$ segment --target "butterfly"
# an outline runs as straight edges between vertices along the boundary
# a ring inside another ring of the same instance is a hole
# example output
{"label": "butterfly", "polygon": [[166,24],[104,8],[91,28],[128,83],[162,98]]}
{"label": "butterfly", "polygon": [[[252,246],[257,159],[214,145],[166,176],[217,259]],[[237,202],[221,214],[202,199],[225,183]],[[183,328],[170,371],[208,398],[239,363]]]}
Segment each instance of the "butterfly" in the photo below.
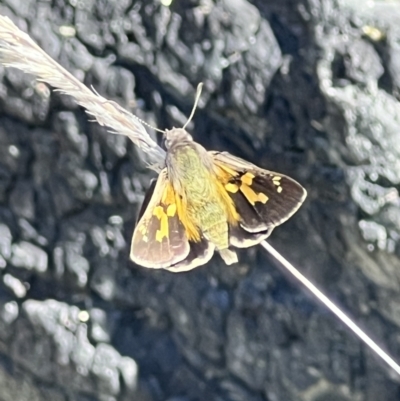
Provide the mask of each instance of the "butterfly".
{"label": "butterfly", "polygon": [[269,236],[274,228],[289,219],[299,208],[305,199],[306,191],[298,182],[285,175],[262,169],[251,163],[225,152],[208,151],[194,140],[184,127],[164,131],[166,152],[164,167],[156,179],[150,185],[139,213],[138,222],[133,234],[130,257],[136,264],[149,268],[164,269],[174,272],[186,271],[207,263],[217,250],[227,265],[238,261],[236,252],[232,248],[245,248],[258,244]]}

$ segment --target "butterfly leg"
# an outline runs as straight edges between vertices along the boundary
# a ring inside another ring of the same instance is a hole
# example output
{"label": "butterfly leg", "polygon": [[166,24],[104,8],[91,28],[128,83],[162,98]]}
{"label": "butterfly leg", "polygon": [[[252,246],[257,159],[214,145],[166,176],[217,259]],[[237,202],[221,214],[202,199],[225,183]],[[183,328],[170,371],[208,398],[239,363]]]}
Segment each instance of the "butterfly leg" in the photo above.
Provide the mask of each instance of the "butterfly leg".
{"label": "butterfly leg", "polygon": [[238,258],[236,252],[227,248],[225,249],[223,249],[219,250],[220,255],[226,264],[229,265],[233,264],[238,262]]}

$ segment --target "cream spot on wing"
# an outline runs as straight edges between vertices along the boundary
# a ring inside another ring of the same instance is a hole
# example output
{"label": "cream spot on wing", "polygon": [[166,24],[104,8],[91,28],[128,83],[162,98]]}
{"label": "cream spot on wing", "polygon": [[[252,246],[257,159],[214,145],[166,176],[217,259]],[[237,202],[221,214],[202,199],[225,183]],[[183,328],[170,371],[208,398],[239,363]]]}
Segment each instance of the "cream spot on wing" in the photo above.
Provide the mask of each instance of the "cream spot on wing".
{"label": "cream spot on wing", "polygon": [[282,189],[280,181],[283,178],[279,176],[274,176],[272,179],[274,185],[277,186],[277,192],[280,193],[282,192]]}
{"label": "cream spot on wing", "polygon": [[147,231],[147,228],[145,224],[141,224],[138,228],[138,231],[143,235],[145,235]]}

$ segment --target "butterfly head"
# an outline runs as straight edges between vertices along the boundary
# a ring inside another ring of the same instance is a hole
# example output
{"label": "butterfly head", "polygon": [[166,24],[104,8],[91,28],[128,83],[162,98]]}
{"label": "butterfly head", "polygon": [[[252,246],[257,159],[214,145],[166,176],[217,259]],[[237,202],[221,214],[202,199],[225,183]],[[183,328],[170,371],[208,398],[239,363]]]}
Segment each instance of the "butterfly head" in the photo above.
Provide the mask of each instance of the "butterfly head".
{"label": "butterfly head", "polygon": [[185,129],[181,128],[174,128],[170,130],[166,130],[164,135],[165,141],[165,146],[167,150],[177,145],[185,145],[193,142],[193,138],[192,137]]}

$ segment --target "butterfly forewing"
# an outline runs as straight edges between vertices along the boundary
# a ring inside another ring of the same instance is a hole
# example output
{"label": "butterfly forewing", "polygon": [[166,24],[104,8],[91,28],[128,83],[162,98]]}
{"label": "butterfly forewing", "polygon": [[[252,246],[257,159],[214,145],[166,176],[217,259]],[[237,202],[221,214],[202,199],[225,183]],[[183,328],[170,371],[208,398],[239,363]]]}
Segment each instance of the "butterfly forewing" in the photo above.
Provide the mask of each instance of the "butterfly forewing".
{"label": "butterfly forewing", "polygon": [[152,268],[166,268],[182,261],[189,255],[190,248],[184,228],[178,216],[177,209],[174,199],[172,188],[167,178],[166,170],[164,169],[160,174],[155,184],[153,183],[146,196],[139,215],[139,220],[134,232],[132,241],[130,257],[136,263],[145,267]]}
{"label": "butterfly forewing", "polygon": [[[215,164],[224,172],[225,188],[230,195],[241,218],[239,226],[248,232],[256,234],[260,233],[264,235],[256,235],[250,238],[256,242],[247,241],[243,238],[231,241],[232,245],[241,247],[250,246],[263,240],[271,233],[273,228],[290,218],[298,209],[306,197],[306,191],[300,184],[285,175],[262,169],[244,160],[227,153],[210,152],[213,156]],[[232,232],[234,237],[239,235],[241,230],[235,230],[233,227]]]}

